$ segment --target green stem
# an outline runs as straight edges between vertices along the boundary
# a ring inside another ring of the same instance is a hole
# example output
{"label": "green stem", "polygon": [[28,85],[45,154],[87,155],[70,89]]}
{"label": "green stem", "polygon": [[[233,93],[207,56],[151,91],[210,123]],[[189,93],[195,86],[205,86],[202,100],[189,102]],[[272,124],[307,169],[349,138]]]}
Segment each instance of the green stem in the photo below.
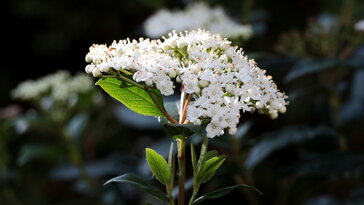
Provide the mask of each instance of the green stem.
{"label": "green stem", "polygon": [[132,75],[134,74],[124,69],[120,69],[119,71],[127,75]]}
{"label": "green stem", "polygon": [[171,205],[175,205],[172,194],[173,187],[169,187],[167,190],[167,197],[169,201],[169,204]]}
{"label": "green stem", "polygon": [[166,110],[164,107],[153,94],[153,93],[148,90],[147,91],[148,95],[150,96],[153,102],[157,107],[169,121],[175,124],[178,124],[178,121],[171,116]]}
{"label": "green stem", "polygon": [[185,205],[185,146],[186,138],[185,136],[181,136],[178,140],[177,138],[178,156],[178,164],[179,168],[178,179],[179,192],[178,199],[178,205]]}
{"label": "green stem", "polygon": [[189,205],[193,205],[193,201],[194,201],[197,195],[200,185],[197,185],[194,181],[193,192],[193,193],[190,199],[189,204]]}
{"label": "green stem", "polygon": [[117,74],[117,78],[121,80],[129,83],[142,89],[146,90],[146,87],[145,86],[138,83],[124,76],[119,74],[118,76]]}
{"label": "green stem", "polygon": [[[194,175],[193,192],[193,193],[190,199],[189,204],[189,205],[193,205],[193,201],[194,201],[198,193],[200,187],[200,183],[196,181],[197,170],[196,172],[195,170]],[[203,159],[207,150],[208,144],[208,139],[209,138],[205,137],[202,145],[200,154],[198,162],[196,168],[200,167]]]}

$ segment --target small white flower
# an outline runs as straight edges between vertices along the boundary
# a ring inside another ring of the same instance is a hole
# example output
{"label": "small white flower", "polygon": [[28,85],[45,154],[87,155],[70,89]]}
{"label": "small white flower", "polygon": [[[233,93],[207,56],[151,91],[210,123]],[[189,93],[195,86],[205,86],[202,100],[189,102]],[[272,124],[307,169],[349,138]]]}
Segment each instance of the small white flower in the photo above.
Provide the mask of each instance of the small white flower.
{"label": "small white flower", "polygon": [[185,80],[183,84],[184,84],[183,90],[185,91],[183,92],[190,93],[199,93],[200,90],[198,86],[197,79],[193,80],[194,79],[187,79],[189,80]]}
{"label": "small white flower", "polygon": [[224,134],[223,128],[222,130],[221,127],[216,123],[211,123],[207,125],[206,129],[207,133],[207,137],[212,138],[216,136],[218,136]]}
{"label": "small white flower", "polygon": [[229,134],[231,135],[235,135],[237,132],[237,128],[235,127],[230,127],[229,130]]}

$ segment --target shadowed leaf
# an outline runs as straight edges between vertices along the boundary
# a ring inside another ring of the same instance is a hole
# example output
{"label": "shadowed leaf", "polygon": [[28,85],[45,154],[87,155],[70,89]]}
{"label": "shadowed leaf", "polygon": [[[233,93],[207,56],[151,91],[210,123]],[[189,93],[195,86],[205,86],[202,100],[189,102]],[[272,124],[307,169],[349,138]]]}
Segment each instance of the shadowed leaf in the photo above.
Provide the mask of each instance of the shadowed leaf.
{"label": "shadowed leaf", "polygon": [[236,185],[228,187],[227,187],[217,190],[214,191],[204,195],[194,200],[193,204],[197,204],[202,202],[203,201],[207,199],[214,199],[219,198],[225,196],[235,189],[240,188],[246,188],[251,189],[257,192],[262,195],[263,195],[261,191],[256,188],[255,187],[243,184],[238,184],[240,185]]}
{"label": "shadowed leaf", "polygon": [[163,201],[168,202],[168,200],[164,193],[158,189],[150,185],[147,181],[140,177],[136,175],[131,173],[127,173],[127,174],[122,175],[111,179],[107,181],[104,185],[115,182],[120,183],[126,183],[131,185],[135,187],[143,190],[147,192],[153,196]]}

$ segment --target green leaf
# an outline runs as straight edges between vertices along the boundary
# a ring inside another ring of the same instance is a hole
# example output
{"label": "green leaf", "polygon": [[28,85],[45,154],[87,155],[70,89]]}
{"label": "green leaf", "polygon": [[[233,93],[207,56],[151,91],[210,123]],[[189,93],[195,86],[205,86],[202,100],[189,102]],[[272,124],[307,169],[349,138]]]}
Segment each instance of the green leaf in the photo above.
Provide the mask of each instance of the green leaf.
{"label": "green leaf", "polygon": [[190,136],[194,134],[195,133],[203,137],[207,137],[206,135],[205,126],[199,126],[191,124],[175,124],[161,121],[163,128],[170,136],[181,136],[179,135],[186,136]]}
{"label": "green leaf", "polygon": [[155,197],[163,201],[168,202],[168,199],[163,192],[156,188],[152,186],[144,179],[132,173],[128,173],[111,179],[107,181],[104,185],[106,185],[113,182],[124,183],[130,184],[131,185],[135,187],[143,190]]}
{"label": "green leaf", "polygon": [[[137,113],[145,115],[157,116],[164,117],[163,113],[162,113],[154,103],[152,99],[149,95],[148,92],[141,88],[134,86],[125,86],[125,82],[121,80],[116,78],[107,77],[99,80],[96,84],[102,87],[108,94],[122,103],[127,107]],[[154,89],[149,92],[156,97],[159,102],[163,102],[162,97],[158,90]]]}
{"label": "green leaf", "polygon": [[159,181],[163,184],[166,185],[170,184],[171,178],[172,178],[170,169],[166,161],[163,157],[153,150],[149,148],[146,148],[146,155],[147,161],[152,172],[158,181]]}
{"label": "green leaf", "polygon": [[239,188],[248,188],[254,190],[260,194],[263,195],[261,191],[256,188],[255,187],[244,184],[238,184],[240,185],[236,185],[227,187],[220,189],[214,191],[204,195],[200,197],[193,201],[193,204],[197,204],[202,202],[203,201],[207,199],[214,199],[219,198],[225,196],[231,192],[233,190]]}
{"label": "green leaf", "polygon": [[303,60],[297,63],[291,70],[287,75],[285,78],[285,82],[289,82],[298,78],[302,76],[310,74],[324,70],[340,65],[341,61],[336,59],[326,59],[328,60],[317,61],[307,60]]}
{"label": "green leaf", "polygon": [[203,157],[205,156],[207,150],[208,144],[208,139],[209,138],[205,137],[201,147],[199,159],[197,163],[197,173],[201,168],[205,161],[203,160],[207,158]]}
{"label": "green leaf", "polygon": [[202,158],[201,156],[197,165],[198,170],[199,170],[204,167],[204,166],[206,162],[207,161],[214,157],[218,155],[217,151],[216,150],[212,150],[212,151],[205,152],[202,156],[201,154]]}
{"label": "green leaf", "polygon": [[267,157],[273,152],[291,144],[295,144],[315,138],[319,136],[337,136],[337,134],[334,130],[330,128],[325,126],[320,125],[316,127],[298,126],[292,126],[284,128],[281,130],[267,133],[262,136],[260,141],[255,144],[253,148],[251,148],[247,158],[245,162],[245,168],[252,169]]}
{"label": "green leaf", "polygon": [[217,156],[213,157],[205,162],[205,163],[197,175],[197,181],[200,183],[205,183],[211,179],[214,175],[218,168],[221,166],[225,159],[225,156],[223,155],[219,156]]}

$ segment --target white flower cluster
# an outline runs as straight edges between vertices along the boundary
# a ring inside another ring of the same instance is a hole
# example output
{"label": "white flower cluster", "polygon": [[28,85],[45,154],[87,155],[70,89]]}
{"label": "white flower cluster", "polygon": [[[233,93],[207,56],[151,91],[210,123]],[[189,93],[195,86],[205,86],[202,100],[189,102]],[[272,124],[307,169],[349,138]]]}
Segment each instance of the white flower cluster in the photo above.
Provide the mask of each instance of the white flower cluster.
{"label": "white flower cluster", "polygon": [[243,37],[245,39],[249,39],[252,35],[252,27],[249,25],[241,25],[233,21],[226,13],[223,8],[219,7],[212,8],[204,3],[201,2],[188,5],[185,10],[173,11],[163,9],[159,11],[147,19],[144,24],[144,29],[146,34],[150,37],[154,38],[159,37],[168,33],[175,29],[178,32],[189,30],[197,29],[199,28],[208,30],[212,33],[218,33],[224,37],[233,38]]}
{"label": "white flower cluster", "polygon": [[73,99],[77,98],[78,94],[90,92],[93,88],[93,81],[87,75],[80,73],[73,77],[66,71],[59,71],[53,74],[45,76],[37,80],[28,80],[21,83],[12,91],[12,97],[17,99],[28,100],[44,100],[46,96],[46,98],[56,102],[68,102]]}
{"label": "white flower cluster", "polygon": [[189,122],[199,125],[203,120],[208,122],[206,129],[208,137],[215,137],[223,134],[226,128],[231,135],[236,133],[241,111],[248,112],[258,111],[269,115],[273,119],[277,118],[279,112],[284,113],[286,109],[286,95],[278,90],[276,85],[269,76],[265,76],[265,70],[258,68],[253,60],[248,60],[241,49],[231,46],[231,42],[221,37],[203,30],[199,30],[178,34],[174,32],[162,41],[158,40],[152,41],[148,39],[136,41],[125,40],[118,43],[114,42],[110,47],[103,45],[93,45],[86,57],[86,61],[92,64],[86,65],[86,72],[97,77],[104,75],[119,75],[126,72],[132,74],[135,81],[159,89],[163,95],[170,95],[174,93],[175,83],[181,83],[182,91],[193,96],[193,99],[188,106],[186,118]]}
{"label": "white flower cluster", "polygon": [[133,73],[133,77],[136,82],[144,82],[147,86],[155,85],[160,90],[163,95],[172,95],[174,92],[174,86],[171,78],[176,77],[180,64],[179,60],[170,56],[165,54],[160,46],[161,42],[160,41],[145,39],[139,39],[139,41],[126,39],[128,40],[121,40],[118,42],[114,41],[110,47],[103,45],[93,45],[86,57],[86,61],[92,64],[86,66],[86,72],[90,74],[92,73],[95,77],[100,77],[104,73],[112,72],[111,68],[115,70],[127,70]]}

